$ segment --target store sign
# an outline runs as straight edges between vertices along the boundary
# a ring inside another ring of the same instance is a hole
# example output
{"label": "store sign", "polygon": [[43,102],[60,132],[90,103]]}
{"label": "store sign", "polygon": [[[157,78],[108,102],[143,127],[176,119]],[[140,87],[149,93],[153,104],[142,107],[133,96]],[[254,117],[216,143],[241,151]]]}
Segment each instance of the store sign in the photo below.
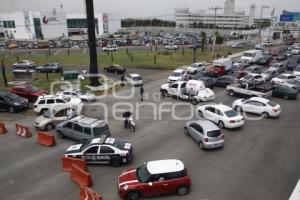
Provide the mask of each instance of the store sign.
{"label": "store sign", "polygon": [[280,15],[280,21],[283,22],[293,22],[294,20],[294,15]]}
{"label": "store sign", "polygon": [[294,20],[296,21],[300,21],[300,13],[294,13],[293,17],[294,15]]}

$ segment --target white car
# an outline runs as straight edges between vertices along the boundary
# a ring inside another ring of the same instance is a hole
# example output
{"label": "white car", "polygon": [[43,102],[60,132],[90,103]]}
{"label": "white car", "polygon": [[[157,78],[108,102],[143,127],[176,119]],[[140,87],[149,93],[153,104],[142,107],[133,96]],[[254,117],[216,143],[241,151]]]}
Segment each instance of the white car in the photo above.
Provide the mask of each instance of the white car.
{"label": "white car", "polygon": [[295,55],[296,55],[300,54],[300,47],[295,47],[290,51]]}
{"label": "white car", "polygon": [[260,97],[251,97],[253,98],[245,99],[238,99],[233,102],[232,107],[233,108],[238,111],[242,112],[247,112],[256,114],[260,115],[265,118],[270,117],[277,117],[279,116],[281,112],[281,108],[280,105],[274,102],[264,98]]}
{"label": "white car", "polygon": [[251,73],[242,78],[240,78],[240,82],[245,83],[252,84],[256,84],[264,82],[264,79],[262,75],[260,74]]}
{"label": "white car", "polygon": [[118,49],[117,45],[107,45],[107,46],[102,48],[103,51],[118,51]]}
{"label": "white car", "polygon": [[169,75],[168,80],[169,83],[177,81],[182,80],[183,77],[186,72],[185,69],[177,69],[175,70]]}
{"label": "white car", "polygon": [[142,77],[138,74],[129,74],[125,76],[125,81],[131,85],[134,86],[143,85],[143,81]]}
{"label": "white car", "polygon": [[272,83],[277,84],[283,83],[287,81],[288,80],[295,79],[297,78],[296,75],[292,74],[281,74],[271,80]]}
{"label": "white car", "polygon": [[91,92],[78,89],[70,89],[68,90],[68,89],[57,93],[57,95],[61,95],[64,98],[79,98],[84,102],[92,102],[96,101],[96,96],[92,93]]}
{"label": "white car", "polygon": [[200,71],[204,71],[205,69],[205,64],[200,62],[198,63],[194,63],[188,66],[187,68],[187,72],[192,74],[196,73]]}
{"label": "white car", "polygon": [[67,105],[72,108],[74,108],[78,109],[76,113],[80,113],[82,106],[82,102],[80,98],[62,98],[61,96],[53,95],[45,95],[43,96],[39,96],[37,100],[34,104],[34,112],[41,113],[43,113],[49,110],[57,110],[61,108],[62,106],[64,107]]}
{"label": "white car", "polygon": [[178,46],[176,45],[169,45],[165,46],[165,49],[170,50],[174,50],[178,49]]}
{"label": "white car", "polygon": [[237,128],[243,126],[244,122],[244,121],[243,117],[234,110],[228,106],[221,104],[214,104],[212,105],[207,105],[199,106],[198,109],[198,114],[202,117],[211,121],[215,123],[221,128]]}
{"label": "white car", "polygon": [[294,69],[293,73],[295,76],[300,77],[300,65],[299,65]]}

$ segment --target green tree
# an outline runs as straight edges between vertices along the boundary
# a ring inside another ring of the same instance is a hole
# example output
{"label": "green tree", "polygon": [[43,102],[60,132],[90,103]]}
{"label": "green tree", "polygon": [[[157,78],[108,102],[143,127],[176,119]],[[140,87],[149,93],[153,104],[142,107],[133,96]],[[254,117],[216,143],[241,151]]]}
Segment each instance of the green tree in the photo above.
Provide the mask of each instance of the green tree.
{"label": "green tree", "polygon": [[205,49],[206,39],[206,33],[205,32],[201,32],[201,48],[203,53]]}

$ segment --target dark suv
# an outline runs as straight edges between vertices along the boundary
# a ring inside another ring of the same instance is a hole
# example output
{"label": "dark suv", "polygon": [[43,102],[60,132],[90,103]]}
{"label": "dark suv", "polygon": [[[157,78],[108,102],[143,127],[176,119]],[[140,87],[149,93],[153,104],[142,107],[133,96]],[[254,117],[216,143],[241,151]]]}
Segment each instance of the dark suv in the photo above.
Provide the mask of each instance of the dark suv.
{"label": "dark suv", "polygon": [[126,71],[126,70],[123,66],[117,65],[111,65],[103,69],[106,71],[112,73],[124,74]]}
{"label": "dark suv", "polygon": [[22,109],[26,109],[28,106],[28,100],[24,98],[14,94],[2,91],[0,91],[0,110],[7,111],[13,113],[17,111]]}
{"label": "dark suv", "polygon": [[42,73],[58,73],[62,72],[63,69],[61,65],[57,63],[50,63],[46,64],[42,66],[37,67],[36,70],[37,72]]}

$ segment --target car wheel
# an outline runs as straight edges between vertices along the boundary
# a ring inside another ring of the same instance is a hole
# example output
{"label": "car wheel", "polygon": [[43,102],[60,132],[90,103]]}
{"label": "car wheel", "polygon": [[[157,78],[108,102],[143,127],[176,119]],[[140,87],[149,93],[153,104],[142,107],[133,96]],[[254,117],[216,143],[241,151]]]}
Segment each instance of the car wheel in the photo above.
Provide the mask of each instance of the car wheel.
{"label": "car wheel", "polygon": [[13,107],[9,107],[9,110],[7,110],[11,113],[14,113],[15,112],[15,108]]}
{"label": "car wheel", "polygon": [[58,131],[58,136],[62,139],[66,138],[65,137],[65,135],[60,131]]}
{"label": "car wheel", "polygon": [[242,108],[239,106],[235,106],[235,108],[234,108],[236,111],[241,113],[242,112]]}
{"label": "car wheel", "polygon": [[228,96],[234,96],[235,94],[233,90],[229,90],[228,94],[230,95]]}
{"label": "car wheel", "polygon": [[200,140],[199,145],[200,149],[204,150],[205,148],[202,142]]}
{"label": "car wheel", "polygon": [[198,113],[199,117],[203,118],[203,114],[199,109]]}
{"label": "car wheel", "polygon": [[47,109],[42,109],[40,113],[41,114],[43,114],[49,110]]}
{"label": "car wheel", "polygon": [[135,132],[135,126],[133,125],[131,125],[131,128],[132,132]]}
{"label": "car wheel", "polygon": [[186,186],[182,186],[177,189],[177,193],[179,196],[183,196],[187,194],[188,192],[188,187]]}
{"label": "car wheel", "polygon": [[191,102],[193,105],[197,105],[198,103],[197,99],[196,98],[192,98]]}
{"label": "car wheel", "polygon": [[50,123],[46,125],[45,128],[46,131],[50,131],[54,129],[54,125]]}
{"label": "car wheel", "polygon": [[139,200],[140,199],[140,195],[137,191],[133,191],[129,193],[127,199],[128,200]]}
{"label": "car wheel", "polygon": [[161,93],[162,97],[166,97],[167,93],[165,90],[162,90]]}
{"label": "car wheel", "polygon": [[222,129],[223,128],[225,127],[223,122],[221,121],[218,122],[218,127]]}
{"label": "car wheel", "polygon": [[185,134],[189,136],[188,128],[185,127],[184,130]]}
{"label": "car wheel", "polygon": [[288,100],[288,98],[289,100],[288,95],[284,95],[284,99]]}
{"label": "car wheel", "polygon": [[269,116],[270,115],[266,112],[264,112],[260,115],[264,118],[268,118]]}
{"label": "car wheel", "polygon": [[111,162],[111,164],[113,167],[117,167],[121,165],[121,164],[120,160],[116,158],[117,159],[113,159]]}

